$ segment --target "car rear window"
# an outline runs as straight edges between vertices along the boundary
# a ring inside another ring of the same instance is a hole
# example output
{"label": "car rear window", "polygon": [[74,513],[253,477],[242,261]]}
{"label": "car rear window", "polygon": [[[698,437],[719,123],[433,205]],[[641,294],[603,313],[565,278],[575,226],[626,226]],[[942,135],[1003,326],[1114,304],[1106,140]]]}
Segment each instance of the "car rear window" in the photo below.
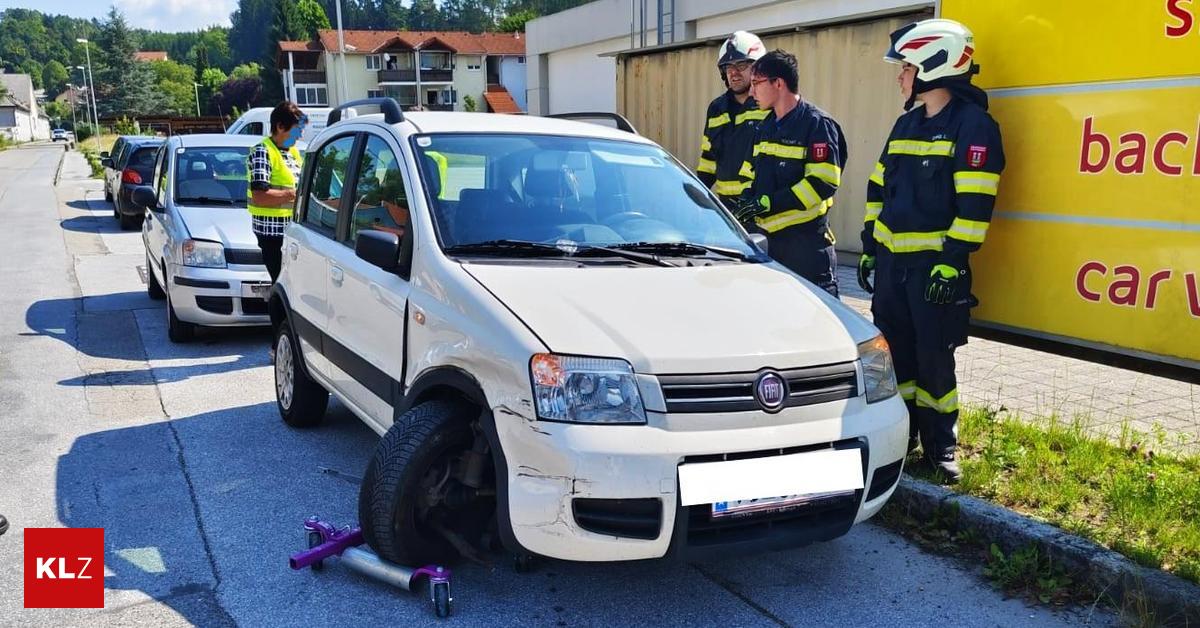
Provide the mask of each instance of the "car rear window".
{"label": "car rear window", "polygon": [[132,154],[127,164],[127,167],[142,169],[152,169],[154,165],[157,150],[159,146],[145,146],[137,149]]}

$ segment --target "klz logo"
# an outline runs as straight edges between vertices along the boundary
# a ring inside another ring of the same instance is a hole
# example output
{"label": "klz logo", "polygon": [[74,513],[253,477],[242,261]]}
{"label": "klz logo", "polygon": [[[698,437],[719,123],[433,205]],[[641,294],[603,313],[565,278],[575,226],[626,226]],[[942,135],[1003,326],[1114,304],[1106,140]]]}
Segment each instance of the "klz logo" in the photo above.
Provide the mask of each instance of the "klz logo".
{"label": "klz logo", "polygon": [[24,608],[102,608],[104,601],[104,570],[103,566],[104,532],[102,528],[63,529],[59,528],[26,528],[24,540]]}

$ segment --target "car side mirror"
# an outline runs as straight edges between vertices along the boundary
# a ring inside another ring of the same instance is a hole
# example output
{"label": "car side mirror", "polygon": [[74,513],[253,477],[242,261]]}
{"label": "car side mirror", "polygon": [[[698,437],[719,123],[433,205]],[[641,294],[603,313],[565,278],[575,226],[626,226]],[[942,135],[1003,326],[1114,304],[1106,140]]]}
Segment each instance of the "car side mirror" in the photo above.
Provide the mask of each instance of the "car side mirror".
{"label": "car side mirror", "polygon": [[110,157],[110,153],[107,151],[103,151],[99,153],[99,157],[102,159],[106,159]]}
{"label": "car side mirror", "polygon": [[386,271],[401,274],[403,270],[400,263],[401,244],[400,238],[397,234],[378,230],[369,229],[358,231],[355,247],[355,252],[358,257]]}
{"label": "car side mirror", "polygon": [[135,187],[132,191],[131,195],[131,199],[135,205],[139,207],[148,208],[152,211],[159,211],[156,193],[152,187],[143,185]]}
{"label": "car side mirror", "polygon": [[115,167],[110,157],[102,157],[100,160],[101,165],[106,168],[113,169]]}
{"label": "car side mirror", "polygon": [[768,254],[768,239],[765,234],[757,233],[751,233],[749,234],[751,242],[765,254]]}

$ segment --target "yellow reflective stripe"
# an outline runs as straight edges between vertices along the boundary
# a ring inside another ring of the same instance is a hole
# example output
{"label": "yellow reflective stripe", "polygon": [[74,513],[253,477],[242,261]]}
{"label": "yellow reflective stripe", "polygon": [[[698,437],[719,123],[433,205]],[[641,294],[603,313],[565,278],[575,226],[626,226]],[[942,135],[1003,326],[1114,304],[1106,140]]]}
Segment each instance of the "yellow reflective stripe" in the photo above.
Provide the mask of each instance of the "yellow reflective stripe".
{"label": "yellow reflective stripe", "polygon": [[983,243],[990,223],[985,221],[976,221],[959,218],[955,218],[952,223],[947,233],[947,237],[952,237],[963,241],[975,243]]}
{"label": "yellow reflective stripe", "polygon": [[739,171],[738,175],[751,180],[755,179],[755,174],[751,165],[749,161],[744,161]]}
{"label": "yellow reflective stripe", "polygon": [[284,218],[292,216],[293,212],[291,207],[278,208],[276,207],[265,207],[248,205],[248,210],[251,216]]}
{"label": "yellow reflective stripe", "polygon": [[704,152],[710,151],[712,148],[711,142],[707,135],[702,135],[701,146],[701,151]]}
{"label": "yellow reflective stripe", "polygon": [[915,392],[916,404],[921,407],[930,408],[942,414],[947,414],[959,411],[959,403],[957,389],[953,389],[941,398],[935,398],[929,393],[920,387],[916,387]]}
{"label": "yellow reflective stripe", "polygon": [[804,210],[789,210],[764,218],[756,218],[755,221],[758,226],[768,232],[772,233],[794,225],[806,223],[816,219],[826,214],[828,209],[832,204],[831,200],[822,203],[818,208]]}
{"label": "yellow reflective stripe", "polygon": [[869,180],[873,183],[882,187],[884,184],[884,167],[881,162],[877,162],[874,170]]}
{"label": "yellow reflective stripe", "polygon": [[770,114],[771,110],[761,109],[757,109],[753,110],[750,110],[737,115],[734,119],[734,124],[739,125],[748,120],[760,121],[766,118]]}
{"label": "yellow reflective stripe", "polygon": [[877,219],[881,212],[883,207],[883,202],[866,202],[866,212],[864,222],[869,222]]}
{"label": "yellow reflective stripe", "polygon": [[803,179],[798,183],[790,188],[801,203],[807,209],[813,209],[824,201],[807,179]]}
{"label": "yellow reflective stripe", "polygon": [[711,129],[720,127],[731,122],[731,118],[727,112],[722,114],[708,119],[707,124],[707,128]]}
{"label": "yellow reflective stripe", "polygon": [[915,398],[917,389],[915,379],[898,383],[898,390],[903,400],[912,400]]}
{"label": "yellow reflective stripe", "polygon": [[907,253],[923,251],[942,251],[945,231],[933,232],[908,232],[894,233],[881,221],[877,219],[874,224],[874,237],[877,242],[883,245],[894,253]]}
{"label": "yellow reflective stripe", "polygon": [[805,169],[805,176],[813,176],[835,187],[839,186],[842,172],[841,168],[835,164],[829,163],[817,163],[811,162],[806,164]]}
{"label": "yellow reflective stripe", "polygon": [[757,144],[753,147],[753,155],[756,156],[760,154],[774,156],[786,159],[794,159],[801,160],[806,158],[807,154],[807,148],[803,146],[793,146],[764,141]]}
{"label": "yellow reflective stripe", "polygon": [[1000,175],[996,173],[977,171],[956,171],[954,175],[955,188],[957,193],[977,193],[995,196],[997,194]]}
{"label": "yellow reflective stripe", "polygon": [[709,173],[715,173],[717,165],[715,161],[701,158],[696,172]]}
{"label": "yellow reflective stripe", "polygon": [[954,142],[947,140],[930,141],[916,140],[894,140],[888,143],[888,154],[901,154],[923,156],[953,156],[955,147]]}
{"label": "yellow reflective stripe", "polygon": [[739,195],[745,190],[749,188],[751,184],[750,182],[730,181],[716,180],[714,190],[718,195],[727,196],[735,196]]}

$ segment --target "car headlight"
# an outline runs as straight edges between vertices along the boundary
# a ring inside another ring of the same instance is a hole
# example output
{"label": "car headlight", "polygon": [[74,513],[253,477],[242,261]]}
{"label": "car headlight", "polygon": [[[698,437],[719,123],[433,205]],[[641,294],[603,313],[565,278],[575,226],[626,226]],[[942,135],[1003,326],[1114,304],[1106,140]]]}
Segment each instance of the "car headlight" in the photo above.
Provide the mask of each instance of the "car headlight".
{"label": "car headlight", "polygon": [[542,420],[599,424],[645,424],[646,417],[635,376],[630,365],[625,360],[538,354],[531,359],[531,375],[538,418]]}
{"label": "car headlight", "polygon": [[182,243],[181,248],[183,265],[192,267],[225,268],[226,264],[223,248],[221,244],[207,241],[187,239]]}
{"label": "car headlight", "polygon": [[858,345],[858,354],[863,367],[864,385],[867,402],[872,403],[889,398],[897,394],[897,384],[895,374],[888,344],[881,334],[872,339]]}

